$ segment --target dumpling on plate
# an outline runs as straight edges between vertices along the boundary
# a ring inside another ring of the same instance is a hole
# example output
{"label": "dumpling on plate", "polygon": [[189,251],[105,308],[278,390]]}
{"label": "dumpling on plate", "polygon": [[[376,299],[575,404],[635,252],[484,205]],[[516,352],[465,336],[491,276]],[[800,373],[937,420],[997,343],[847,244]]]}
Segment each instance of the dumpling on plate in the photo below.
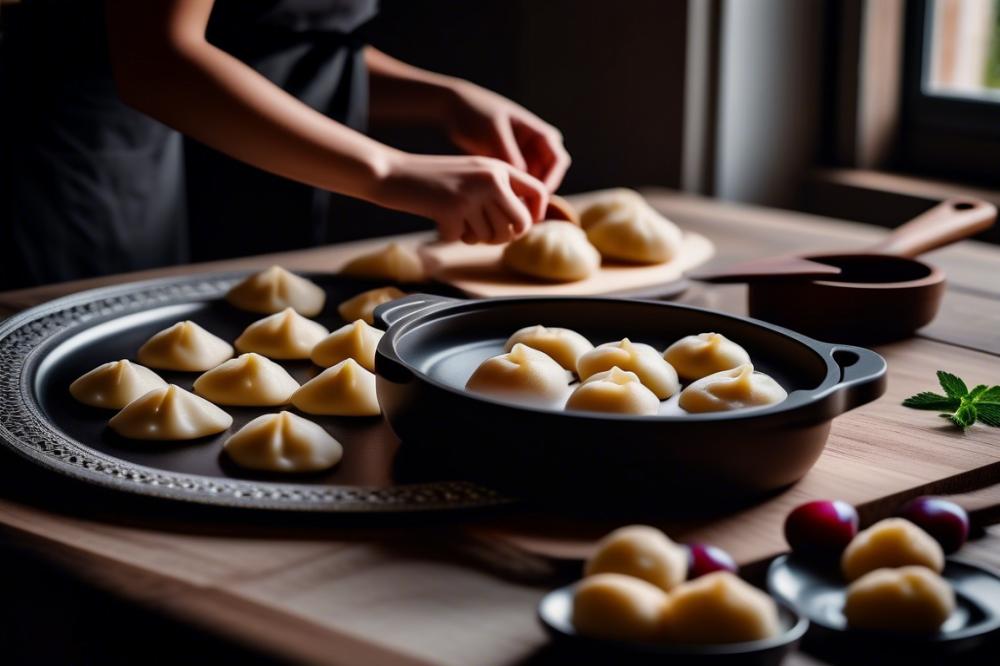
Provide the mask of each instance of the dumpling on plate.
{"label": "dumpling on plate", "polygon": [[334,331],[315,346],[311,354],[311,360],[318,366],[329,367],[349,358],[353,359],[368,370],[373,371],[377,345],[384,332],[370,325],[363,320],[359,319]]}
{"label": "dumpling on plate", "polygon": [[636,374],[641,382],[655,394],[658,399],[663,400],[676,393],[680,388],[677,372],[660,354],[657,350],[646,344],[631,342],[627,337],[617,342],[605,343],[582,355],[578,360],[577,371],[581,380],[585,380],[593,375],[616,367]]}
{"label": "dumpling on plate", "polygon": [[193,371],[202,372],[218,365],[232,357],[234,352],[232,345],[211,333],[192,321],[181,321],[155,334],[140,347],[137,354],[139,362],[152,368],[180,371]]}
{"label": "dumpling on plate", "polygon": [[620,189],[611,192],[584,210],[581,216],[581,223],[589,240],[604,258],[643,264],[654,264],[668,262],[677,255],[682,242],[683,234],[677,226],[648,205],[638,192]]}
{"label": "dumpling on plate", "polygon": [[564,328],[536,325],[522,328],[514,333],[505,344],[505,351],[510,352],[514,345],[520,343],[549,355],[567,370],[575,373],[578,357],[595,347],[582,335],[572,330]]}
{"label": "dumpling on plate", "polygon": [[338,307],[338,312],[342,319],[349,322],[360,319],[371,325],[375,323],[373,315],[375,308],[382,304],[404,297],[407,294],[392,286],[367,291],[357,295],[341,303]]}
{"label": "dumpling on plate", "polygon": [[685,336],[668,347],[663,356],[677,371],[681,378],[691,381],[751,362],[749,354],[739,345],[719,333],[700,333],[702,334]]}
{"label": "dumpling on plate", "polygon": [[204,373],[195,380],[193,387],[196,393],[217,404],[239,406],[272,406],[286,404],[300,385],[282,366],[256,353],[247,353],[228,361]]}
{"label": "dumpling on plate", "polygon": [[252,312],[267,314],[273,314],[290,307],[305,316],[315,316],[322,311],[326,297],[324,290],[314,283],[279,266],[275,265],[249,276],[230,289],[226,296],[227,301],[235,307]]}
{"label": "dumpling on plate", "polygon": [[342,445],[318,424],[286,411],[274,414],[265,414],[252,420],[226,440],[223,447],[227,455],[240,466],[256,470],[280,472],[305,472],[325,470],[334,466],[341,460],[343,453]]}
{"label": "dumpling on plate", "polygon": [[591,244],[582,230],[571,222],[561,221],[549,221],[534,225],[521,237],[508,244],[502,253],[502,262],[505,267],[517,273],[554,282],[571,282],[585,279],[598,270],[601,260],[600,254]]}
{"label": "dumpling on plate", "polygon": [[275,359],[308,359],[315,345],[325,338],[330,333],[325,327],[300,315],[290,307],[280,312],[251,323],[235,341],[236,348],[242,353],[253,352]]}
{"label": "dumpling on plate", "polygon": [[531,405],[557,407],[563,405],[568,392],[569,376],[562,366],[544,353],[517,342],[510,352],[487,359],[478,366],[466,383],[466,389],[481,394]]}
{"label": "dumpling on plate", "polygon": [[381,248],[372,252],[356,257],[347,263],[339,272],[343,275],[367,279],[383,279],[396,282],[419,282],[425,279],[425,272],[422,260],[414,249],[392,242]]}
{"label": "dumpling on plate", "polygon": [[349,358],[325,370],[305,384],[292,395],[291,401],[294,406],[306,413],[320,415],[353,416],[375,416],[381,413],[377,397],[375,375],[358,364],[354,359]]}
{"label": "dumpling on plate", "polygon": [[80,402],[95,407],[113,409],[121,409],[131,401],[152,390],[166,386],[166,382],[153,371],[141,365],[122,360],[105,363],[84,374],[73,382],[69,388],[71,395]]}
{"label": "dumpling on plate", "polygon": [[169,385],[149,392],[130,403],[109,420],[109,426],[118,434],[127,438],[141,440],[191,440],[219,433],[232,426],[232,417],[214,404],[175,385]]}
{"label": "dumpling on plate", "polygon": [[643,415],[655,415],[659,412],[660,402],[656,395],[642,383],[636,374],[613,367],[612,369],[592,375],[576,388],[566,403],[566,409],[586,411]]}
{"label": "dumpling on plate", "polygon": [[777,605],[771,597],[728,571],[715,571],[680,585],[672,591],[661,620],[662,637],[667,643],[692,644],[713,644],[736,643],[762,640],[777,635],[781,628]]}
{"label": "dumpling on plate", "polygon": [[687,386],[681,393],[679,399],[679,406],[686,411],[693,413],[724,411],[775,404],[784,400],[788,394],[771,376],[755,371],[752,365],[748,363],[704,377]]}

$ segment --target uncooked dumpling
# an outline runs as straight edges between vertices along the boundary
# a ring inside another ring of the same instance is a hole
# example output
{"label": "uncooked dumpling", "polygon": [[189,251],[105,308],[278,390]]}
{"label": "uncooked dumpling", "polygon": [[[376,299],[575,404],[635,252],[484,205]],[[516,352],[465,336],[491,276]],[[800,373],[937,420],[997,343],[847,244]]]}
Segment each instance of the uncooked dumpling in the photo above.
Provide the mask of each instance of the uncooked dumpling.
{"label": "uncooked dumpling", "polygon": [[238,406],[272,406],[286,404],[299,385],[282,366],[256,353],[245,353],[206,372],[196,379],[193,386],[196,393],[218,404]]}
{"label": "uncooked dumpling", "polygon": [[604,573],[586,578],[576,585],[574,594],[572,619],[575,630],[584,636],[609,640],[651,642],[658,639],[662,614],[668,602],[668,596],[663,590],[641,579],[614,573]]}
{"label": "uncooked dumpling", "polygon": [[231,304],[240,309],[263,314],[273,314],[290,307],[305,316],[316,316],[323,308],[326,296],[324,290],[317,285],[278,266],[272,267],[250,276],[231,288],[226,297]]}
{"label": "uncooked dumpling", "polygon": [[103,364],[81,376],[70,385],[70,393],[75,399],[90,406],[113,409],[120,409],[133,400],[154,389],[166,386],[166,382],[154,372],[145,367],[123,359]]}
{"label": "uncooked dumpling", "polygon": [[672,591],[662,618],[662,636],[667,642],[683,644],[718,644],[756,641],[776,636],[780,630],[777,605],[770,596],[727,571],[716,571],[681,585]]}
{"label": "uncooked dumpling", "polygon": [[616,190],[607,194],[603,200],[594,203],[582,213],[581,222],[589,240],[599,251],[603,257],[623,261],[646,264],[664,263],[675,257],[682,243],[682,233],[678,227],[647,204],[638,193],[627,190]]}
{"label": "uncooked dumpling", "polygon": [[627,337],[621,341],[603,344],[579,357],[577,368],[579,377],[584,380],[595,374],[609,370],[615,367],[635,373],[643,384],[652,391],[661,400],[668,398],[679,390],[680,386],[677,374],[673,367],[665,361],[657,350],[646,344],[632,342]]}
{"label": "uncooked dumpling", "polygon": [[843,612],[849,626],[856,629],[922,633],[936,632],[955,609],[955,594],[949,582],[933,571],[922,566],[912,565],[898,568],[883,568],[871,571],[848,586]]}
{"label": "uncooked dumpling", "polygon": [[787,393],[774,379],[760,372],[755,372],[752,365],[744,364],[732,369],[715,373],[695,381],[683,390],[679,398],[679,406],[688,412],[696,413],[724,411],[775,404],[781,402],[787,397]]}
{"label": "uncooked dumpling", "polygon": [[547,354],[570,372],[576,372],[577,360],[581,355],[594,348],[590,341],[580,334],[570,329],[536,325],[523,328],[515,332],[507,341],[505,345],[505,351],[510,351],[516,343],[520,343]]}
{"label": "uncooked dumpling", "polygon": [[132,439],[147,440],[191,440],[219,433],[230,427],[233,420],[231,416],[214,404],[175,385],[170,385],[148,392],[130,403],[109,420],[109,426],[121,436]]}
{"label": "uncooked dumpling", "polygon": [[479,365],[467,382],[466,389],[478,393],[531,405],[555,407],[562,405],[567,397],[569,374],[547,354],[521,344],[515,344],[510,352],[487,359]]}
{"label": "uncooked dumpling", "polygon": [[201,372],[215,367],[233,356],[233,347],[227,342],[219,338],[192,321],[181,321],[153,335],[138,351],[137,358],[143,364],[152,368],[181,371],[194,371]]}
{"label": "uncooked dumpling", "polygon": [[943,550],[937,541],[914,523],[902,518],[887,518],[875,523],[855,536],[845,549],[841,557],[841,567],[846,580],[853,581],[869,572],[880,568],[919,565],[938,573],[943,571],[945,559]]}
{"label": "uncooked dumpling", "polygon": [[327,369],[306,383],[292,395],[291,401],[294,406],[307,413],[321,415],[354,416],[374,416],[381,413],[377,398],[375,375],[361,366],[354,359],[349,358]]}
{"label": "uncooked dumpling", "polygon": [[556,282],[570,282],[585,279],[599,269],[601,261],[600,253],[591,244],[582,230],[570,222],[560,221],[549,221],[532,226],[526,234],[507,245],[502,256],[502,262],[510,270],[533,277]]}
{"label": "uncooked dumpling", "polygon": [[687,576],[688,556],[684,548],[674,542],[659,529],[645,525],[631,525],[614,530],[600,541],[595,552],[585,563],[585,576],[606,573],[618,573],[642,579],[665,591],[670,591],[682,583]]}
{"label": "uncooked dumpling", "polygon": [[677,371],[681,378],[691,381],[751,362],[749,354],[739,345],[719,333],[702,333],[697,335],[689,335],[677,341],[668,347],[664,353],[664,357]]}
{"label": "uncooked dumpling", "polygon": [[576,388],[566,403],[566,409],[601,412],[643,415],[655,415],[659,412],[660,402],[656,395],[642,383],[636,374],[614,367],[610,370],[592,375]]}
{"label": "uncooked dumpling", "polygon": [[319,366],[330,367],[348,358],[352,358],[369,371],[374,371],[375,354],[378,343],[384,332],[371,326],[363,320],[359,319],[336,330],[314,347],[311,356],[312,361]]}
{"label": "uncooked dumpling", "polygon": [[328,330],[321,325],[300,315],[290,307],[281,312],[264,318],[249,325],[235,341],[236,348],[241,352],[255,352],[274,359],[307,359],[315,346],[329,334]]}
{"label": "uncooked dumpling", "polygon": [[341,269],[340,273],[347,276],[368,279],[383,279],[396,282],[420,282],[426,277],[422,261],[415,251],[398,243],[393,242],[375,251],[357,257],[350,261]]}
{"label": "uncooked dumpling", "polygon": [[338,312],[342,319],[349,322],[360,319],[369,324],[374,324],[374,318],[373,314],[376,307],[382,304],[404,297],[405,293],[394,287],[386,287],[366,291],[343,302],[338,307]]}
{"label": "uncooked dumpling", "polygon": [[254,419],[226,440],[224,450],[238,465],[250,469],[279,472],[304,472],[325,470],[337,464],[342,459],[343,451],[341,444],[316,423],[286,411],[275,414],[265,414]]}

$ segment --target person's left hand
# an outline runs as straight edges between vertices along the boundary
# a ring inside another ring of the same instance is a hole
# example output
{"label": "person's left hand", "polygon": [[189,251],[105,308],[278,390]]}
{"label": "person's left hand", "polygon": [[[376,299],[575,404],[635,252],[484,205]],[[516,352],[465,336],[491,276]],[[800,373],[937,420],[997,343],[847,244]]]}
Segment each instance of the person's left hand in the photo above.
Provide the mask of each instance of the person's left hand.
{"label": "person's left hand", "polygon": [[447,131],[452,141],[460,148],[468,153],[500,159],[540,180],[551,193],[559,187],[571,161],[570,156],[564,147],[561,132],[517,104],[497,94],[468,82],[462,82],[454,88],[455,95],[447,123]]}

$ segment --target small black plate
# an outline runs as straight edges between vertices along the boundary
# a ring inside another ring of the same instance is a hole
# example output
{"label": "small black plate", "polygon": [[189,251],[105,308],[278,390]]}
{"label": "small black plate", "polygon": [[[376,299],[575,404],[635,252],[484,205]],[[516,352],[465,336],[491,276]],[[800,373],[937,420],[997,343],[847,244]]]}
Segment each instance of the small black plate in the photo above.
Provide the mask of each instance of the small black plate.
{"label": "small black plate", "polygon": [[836,567],[825,569],[793,556],[785,555],[773,560],[768,572],[767,585],[772,596],[795,609],[812,623],[815,632],[826,634],[846,648],[846,643],[900,654],[900,650],[918,652],[931,651],[937,654],[962,652],[976,648],[987,640],[1000,634],[1000,575],[991,570],[957,558],[948,558],[942,576],[953,586],[956,596],[956,609],[938,632],[931,634],[908,634],[850,629],[842,612],[847,586]]}
{"label": "small black plate", "polygon": [[783,603],[778,602],[779,616],[782,632],[779,636],[759,641],[712,645],[680,645],[633,643],[592,638],[578,634],[572,623],[573,599],[576,583],[549,592],[538,605],[538,618],[547,632],[567,649],[584,656],[586,661],[605,660],[609,663],[627,663],[620,660],[628,659],[628,663],[644,663],[648,662],[698,664],[745,664],[778,665],[808,630],[809,622]]}

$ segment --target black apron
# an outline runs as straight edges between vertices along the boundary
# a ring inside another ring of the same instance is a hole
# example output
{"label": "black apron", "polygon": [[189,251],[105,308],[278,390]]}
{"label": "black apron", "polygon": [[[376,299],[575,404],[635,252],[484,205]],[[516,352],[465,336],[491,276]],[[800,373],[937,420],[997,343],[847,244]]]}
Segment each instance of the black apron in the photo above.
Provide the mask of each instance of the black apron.
{"label": "black apron", "polygon": [[[0,55],[0,290],[179,263],[195,258],[204,259],[295,248],[323,241],[329,194],[256,170],[192,142],[185,148],[181,135],[125,105],[116,95],[108,57],[102,0],[30,0],[4,7]],[[321,112],[361,130],[367,115],[367,82],[361,51],[361,27],[376,14],[377,0],[218,0],[211,16],[208,38]]]}

